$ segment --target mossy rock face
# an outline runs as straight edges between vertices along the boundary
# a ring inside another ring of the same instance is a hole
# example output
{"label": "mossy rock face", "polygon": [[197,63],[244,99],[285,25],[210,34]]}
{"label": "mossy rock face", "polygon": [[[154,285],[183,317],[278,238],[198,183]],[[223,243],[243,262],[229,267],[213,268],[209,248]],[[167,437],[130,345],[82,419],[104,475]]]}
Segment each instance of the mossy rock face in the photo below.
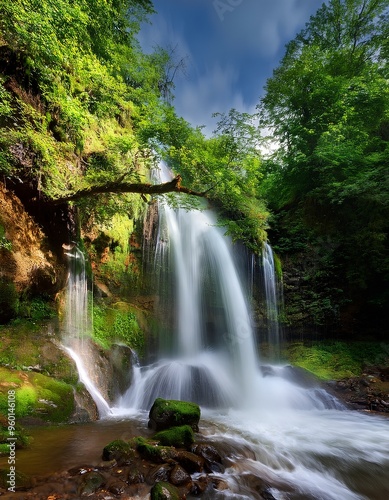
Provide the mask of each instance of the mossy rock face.
{"label": "mossy rock face", "polygon": [[161,445],[166,446],[172,446],[178,448],[189,448],[194,442],[194,433],[192,428],[188,424],[183,426],[175,427],[165,430],[159,432],[152,438],[158,441]]}
{"label": "mossy rock face", "polygon": [[135,450],[134,443],[121,440],[115,440],[104,447],[102,455],[103,460],[108,461],[112,460],[116,460],[118,464],[130,463],[134,458],[135,454]]}
{"label": "mossy rock face", "polygon": [[6,415],[7,411],[8,397],[9,391],[13,391],[15,398],[15,415],[17,419],[28,417],[40,418],[44,421],[58,423],[67,422],[74,411],[74,404],[73,387],[67,383],[53,379],[43,374],[32,372],[13,371],[0,366],[0,377],[3,382],[0,388],[0,414]]}
{"label": "mossy rock face", "polygon": [[[0,415],[0,456],[8,456],[10,451],[10,443],[7,439],[10,437],[8,429],[8,419],[4,416]],[[27,435],[25,430],[16,423],[14,428],[12,437],[16,439],[16,441],[13,441],[17,449],[24,448],[29,444],[29,439]]]}
{"label": "mossy rock face", "polygon": [[156,483],[153,487],[150,492],[150,500],[180,500],[180,496],[179,491],[176,487],[169,483],[163,481]]}
{"label": "mossy rock face", "polygon": [[161,398],[157,398],[149,412],[149,420],[148,424],[149,428],[158,431],[167,429],[178,426],[189,425],[194,431],[198,431],[198,425],[201,413],[200,408],[196,403],[174,400],[166,400]]}

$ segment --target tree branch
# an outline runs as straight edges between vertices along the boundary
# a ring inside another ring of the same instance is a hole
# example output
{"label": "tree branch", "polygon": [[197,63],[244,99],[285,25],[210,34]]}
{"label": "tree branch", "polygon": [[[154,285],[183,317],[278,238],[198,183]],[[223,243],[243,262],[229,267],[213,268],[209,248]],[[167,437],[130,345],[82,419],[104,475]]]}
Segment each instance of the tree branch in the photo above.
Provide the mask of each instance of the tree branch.
{"label": "tree branch", "polygon": [[206,193],[202,193],[194,191],[181,185],[182,176],[178,175],[171,181],[162,184],[136,183],[129,183],[118,181],[108,182],[102,185],[98,185],[85,188],[63,197],[51,200],[52,204],[57,205],[73,201],[76,201],[86,197],[95,196],[99,194],[112,193],[138,193],[142,195],[150,194],[163,194],[173,192],[183,193],[200,197],[204,197]]}

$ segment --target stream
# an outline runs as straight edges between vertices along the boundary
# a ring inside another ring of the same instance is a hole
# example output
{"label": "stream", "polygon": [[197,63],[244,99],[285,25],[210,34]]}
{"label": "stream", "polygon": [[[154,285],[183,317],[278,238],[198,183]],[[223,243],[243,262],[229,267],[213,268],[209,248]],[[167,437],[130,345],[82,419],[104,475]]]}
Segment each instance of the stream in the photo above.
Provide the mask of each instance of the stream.
{"label": "stream", "polygon": [[[212,410],[204,410],[196,439],[214,444],[222,453],[227,470],[219,476],[228,483],[230,492],[214,492],[211,498],[255,499],[255,478],[260,478],[272,486],[271,493],[277,500],[358,500],[383,500],[389,497],[389,422],[387,418],[350,411],[328,410],[294,410],[274,412],[254,407],[252,410],[230,410],[223,412]],[[111,417],[92,423],[51,427],[37,427],[29,429],[33,440],[30,448],[17,451],[17,470],[33,476],[44,476],[83,465],[98,465],[104,446],[115,439],[128,439],[135,436],[151,436],[151,431],[147,427],[148,412],[134,412],[124,417]],[[6,468],[6,457],[1,457],[0,468]]]}

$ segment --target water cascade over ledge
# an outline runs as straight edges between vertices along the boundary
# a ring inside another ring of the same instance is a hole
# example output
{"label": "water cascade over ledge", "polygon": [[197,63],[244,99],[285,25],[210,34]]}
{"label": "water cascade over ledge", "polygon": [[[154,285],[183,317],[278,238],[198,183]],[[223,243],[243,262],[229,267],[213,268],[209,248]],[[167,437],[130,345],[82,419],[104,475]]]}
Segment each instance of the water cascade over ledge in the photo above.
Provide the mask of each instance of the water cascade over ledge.
{"label": "water cascade over ledge", "polygon": [[[159,209],[159,227],[155,244],[154,268],[172,266],[174,277],[172,285],[177,294],[173,300],[177,320],[173,326],[173,341],[169,348],[162,349],[156,362],[148,366],[137,366],[134,370],[133,383],[118,403],[121,408],[132,408],[149,409],[156,397],[160,397],[193,401],[207,408],[239,408],[262,407],[270,395],[263,388],[271,377],[279,380],[278,392],[283,393],[282,399],[299,408],[333,408],[341,406],[334,397],[319,389],[303,387],[292,383],[283,375],[279,375],[280,368],[267,370],[266,379],[259,368],[258,351],[251,324],[251,317],[244,289],[235,263],[230,239],[224,235],[225,230],[217,225],[216,216],[210,211],[175,209],[162,204]],[[165,182],[172,178],[166,166],[161,165],[160,181]],[[278,319],[272,316],[272,324]]]}
{"label": "water cascade over ledge", "polygon": [[91,322],[91,316],[88,304],[88,289],[84,253],[74,244],[66,245],[65,254],[69,262],[68,266],[69,270],[66,294],[65,316],[62,328],[63,346],[76,365],[80,381],[84,384],[96,405],[100,418],[110,415],[111,411],[108,403],[101,393],[97,385],[93,380],[93,363],[91,354],[90,331],[92,327]]}

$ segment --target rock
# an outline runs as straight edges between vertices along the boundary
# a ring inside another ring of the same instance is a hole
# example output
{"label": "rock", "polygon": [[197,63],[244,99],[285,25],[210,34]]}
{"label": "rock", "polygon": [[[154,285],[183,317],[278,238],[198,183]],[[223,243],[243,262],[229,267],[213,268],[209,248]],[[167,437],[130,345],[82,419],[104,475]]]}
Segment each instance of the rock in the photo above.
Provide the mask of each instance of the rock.
{"label": "rock", "polygon": [[34,480],[29,476],[16,470],[12,470],[10,469],[0,469],[0,488],[6,489],[7,491],[9,487],[13,487],[17,490],[27,490],[34,486]]}
{"label": "rock", "polygon": [[170,473],[170,482],[174,485],[179,486],[187,484],[191,481],[191,477],[183,467],[177,464],[173,468]]}
{"label": "rock", "polygon": [[203,472],[205,462],[204,458],[187,451],[178,451],[177,454],[176,459],[184,468],[184,469],[190,473]]}
{"label": "rock", "polygon": [[119,465],[127,463],[131,463],[134,458],[135,454],[135,450],[133,444],[122,440],[115,440],[110,443],[103,449],[102,458],[107,461],[116,460]]}
{"label": "rock", "polygon": [[93,493],[95,493],[97,489],[104,485],[105,481],[104,477],[100,473],[96,471],[92,471],[87,473],[83,476],[80,484],[78,490],[79,496],[88,496]]}
{"label": "rock", "polygon": [[200,418],[200,406],[194,403],[174,400],[166,400],[161,398],[157,398],[151,408],[149,414],[149,420],[148,427],[157,431],[167,429],[171,427],[178,426],[187,425],[191,426],[194,431],[198,431],[198,425]]}
{"label": "rock", "polygon": [[154,435],[153,439],[157,440],[161,445],[168,446],[172,446],[178,448],[189,448],[193,444],[194,440],[194,436],[193,429],[188,425],[182,425],[184,426],[174,427],[161,431]]}
{"label": "rock", "polygon": [[168,462],[174,460],[177,454],[176,449],[172,447],[162,446],[158,446],[156,442],[150,442],[143,438],[139,437],[136,438],[137,446],[137,450],[141,456],[145,459],[155,463],[161,463]]}
{"label": "rock", "polygon": [[130,468],[130,469],[127,476],[127,481],[125,481],[129,484],[135,484],[144,483],[145,479],[144,475],[139,469],[135,468]]}
{"label": "rock", "polygon": [[222,464],[222,459],[219,453],[214,446],[207,444],[195,444],[191,447],[190,451],[195,454],[205,459],[205,463],[206,469],[210,472],[217,472],[224,473],[225,468]]}
{"label": "rock", "polygon": [[157,482],[153,487],[150,492],[150,500],[180,500],[180,495],[178,489],[173,485],[169,483],[165,482]]}
{"label": "rock", "polygon": [[208,475],[203,475],[198,477],[197,478],[197,479],[193,481],[192,488],[191,492],[195,495],[198,496],[202,495],[209,487],[211,484],[211,480]]}
{"label": "rock", "polygon": [[147,477],[147,482],[152,485],[157,482],[163,481],[167,482],[169,480],[171,469],[172,471],[172,466],[168,464],[161,464],[163,465],[158,465],[151,469]]}
{"label": "rock", "polygon": [[124,493],[127,487],[126,483],[119,479],[115,479],[117,480],[112,480],[106,487],[108,491],[116,495],[120,495]]}

